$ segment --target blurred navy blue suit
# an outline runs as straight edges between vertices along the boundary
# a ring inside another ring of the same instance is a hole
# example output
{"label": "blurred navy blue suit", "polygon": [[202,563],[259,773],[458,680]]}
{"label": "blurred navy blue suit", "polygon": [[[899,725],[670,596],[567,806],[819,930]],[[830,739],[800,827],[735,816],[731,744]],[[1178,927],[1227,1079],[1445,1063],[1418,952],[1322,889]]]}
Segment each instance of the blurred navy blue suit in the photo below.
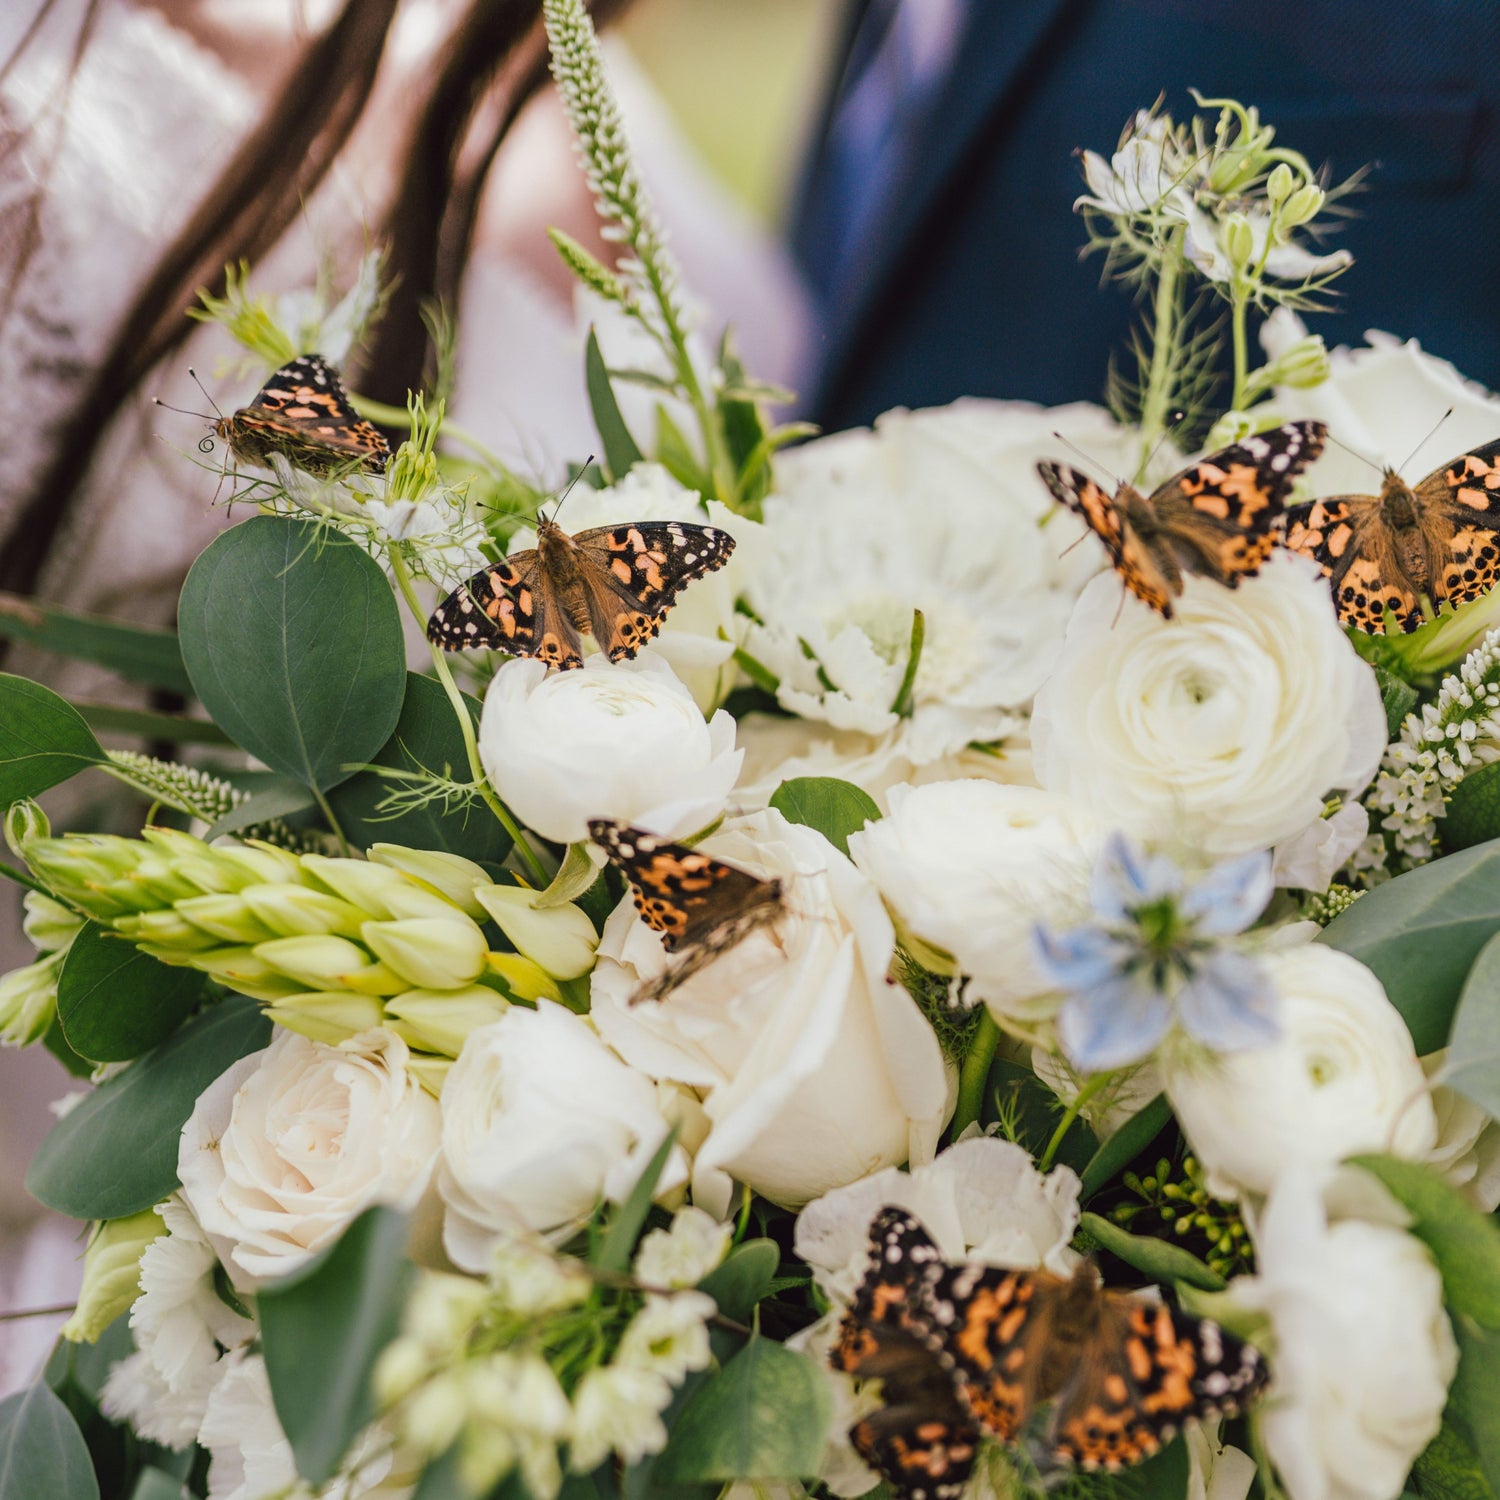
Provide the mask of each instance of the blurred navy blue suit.
{"label": "blurred navy blue suit", "polygon": [[889,189],[854,255],[833,271],[837,227],[830,220],[845,198],[828,129],[868,0],[855,5],[828,105],[795,206],[791,240],[821,301],[820,369],[805,395],[810,415],[830,429],[868,421],[888,406],[940,404],[967,393],[1053,402],[1100,398],[1110,351],[1122,348],[1134,314],[1128,290],[1099,287],[1100,260],[1079,261],[1084,226],[1070,206],[1083,188],[1075,147],[1111,151],[1127,118],[1165,91],[1167,109],[1180,121],[1195,111],[1187,88],[1257,106],[1279,140],[1340,180],[1365,163],[1377,163],[1332,243],[1351,249],[1356,263],[1338,282],[1339,311],[1308,320],[1330,343],[1358,343],[1369,326],[1413,337],[1475,379],[1500,388],[1500,0],[970,0],[953,63],[898,149]]}

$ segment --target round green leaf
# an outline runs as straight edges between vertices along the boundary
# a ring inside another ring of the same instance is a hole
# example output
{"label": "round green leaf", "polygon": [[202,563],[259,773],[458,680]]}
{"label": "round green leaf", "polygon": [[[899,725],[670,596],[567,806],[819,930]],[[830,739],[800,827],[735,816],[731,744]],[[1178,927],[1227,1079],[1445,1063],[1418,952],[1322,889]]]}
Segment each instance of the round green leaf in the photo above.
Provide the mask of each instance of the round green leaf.
{"label": "round green leaf", "polygon": [[12,674],[0,673],[0,810],[21,799],[34,796],[66,780],[87,767],[107,761],[107,755],[81,715],[61,697],[37,683]]}
{"label": "round green leaf", "polygon": [[756,1304],[771,1291],[780,1262],[780,1250],[776,1242],[766,1237],[747,1241],[734,1248],[721,1264],[699,1283],[698,1289],[713,1298],[723,1316],[743,1322],[748,1320]]}
{"label": "round green leaf", "polygon": [[272,1025],[254,1002],[235,997],[216,1004],[178,1029],[169,1039],[96,1089],[52,1128],[36,1153],[26,1177],[27,1190],[44,1205],[72,1217],[87,1220],[126,1217],[159,1203],[178,1185],[177,1164],[179,1135],[201,1092],[239,1058],[267,1046]]}
{"label": "round green leaf", "polygon": [[86,923],[68,950],[58,981],[58,1017],[66,1040],[76,1053],[95,1062],[129,1061],[163,1041],[182,1023],[203,997],[206,977],[194,969],[165,965],[93,922]]}
{"label": "round green leaf", "polygon": [[848,854],[848,836],[881,817],[879,808],[872,798],[859,787],[837,778],[821,777],[801,777],[783,782],[770,799],[770,805],[790,821],[812,827],[821,833],[843,853]]}
{"label": "round green leaf", "polygon": [[1457,852],[1500,836],[1500,761],[1476,769],[1453,788],[1440,829],[1441,842],[1445,851]]}
{"label": "round green leaf", "polygon": [[218,537],[195,562],[184,585],[179,606],[179,631],[184,660],[195,691],[214,721],[240,745],[276,770],[320,791],[347,779],[355,766],[370,761],[397,724],[406,688],[403,638],[396,603],[383,572],[367,553],[348,539],[309,523],[264,516],[246,521]]}
{"label": "round green leaf", "polygon": [[1500,1119],[1500,934],[1495,935],[1482,948],[1465,981],[1454,1020],[1441,1082],[1466,1096],[1496,1119]]}
{"label": "round green leaf", "polygon": [[100,1491],[86,1442],[66,1405],[40,1380],[0,1403],[0,1500],[99,1500]]}

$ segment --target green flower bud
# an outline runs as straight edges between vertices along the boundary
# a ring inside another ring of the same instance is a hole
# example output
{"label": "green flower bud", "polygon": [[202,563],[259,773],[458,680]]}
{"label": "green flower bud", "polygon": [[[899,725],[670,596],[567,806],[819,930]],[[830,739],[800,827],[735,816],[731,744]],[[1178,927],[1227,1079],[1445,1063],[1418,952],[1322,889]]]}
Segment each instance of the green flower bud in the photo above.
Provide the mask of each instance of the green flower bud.
{"label": "green flower bud", "polygon": [[381,963],[373,962],[365,948],[344,938],[332,935],[310,935],[272,940],[259,944],[254,951],[256,958],[299,984],[292,991],[304,989],[319,991],[350,990],[360,994],[378,996],[397,994],[410,987],[410,982]]}
{"label": "green flower bud", "polygon": [[54,954],[33,963],[17,968],[0,977],[0,1043],[20,1047],[28,1046],[40,1040],[48,1030],[56,1013],[57,984],[64,955]]}
{"label": "green flower bud", "polygon": [[338,897],[301,885],[282,883],[248,886],[238,897],[267,929],[266,938],[317,935],[330,933],[354,939],[368,914]]}
{"label": "green flower bud", "polygon": [[557,982],[535,962],[521,954],[492,953],[487,958],[489,968],[501,977],[510,993],[517,999],[529,1001],[545,998],[564,1003],[564,998]]}
{"label": "green flower bud", "polygon": [[1220,236],[1226,255],[1236,271],[1241,271],[1248,265],[1255,253],[1255,238],[1253,228],[1247,215],[1241,212],[1231,213],[1223,222]]}
{"label": "green flower bud", "polygon": [[379,1357],[371,1380],[377,1400],[382,1409],[394,1406],[418,1386],[429,1372],[429,1362],[421,1346],[415,1339],[399,1338],[386,1347]]}
{"label": "green flower bud", "polygon": [[176,902],[174,909],[177,915],[221,941],[241,945],[253,945],[278,935],[255,916],[240,896],[226,893],[199,896]]}
{"label": "green flower bud", "polygon": [[388,1000],[385,1005],[385,1015],[399,1023],[396,1028],[410,1045],[456,1058],[469,1034],[480,1027],[494,1021],[509,1008],[509,1001],[495,991],[479,984],[456,990],[413,989]]}
{"label": "green flower bud", "polygon": [[1285,229],[1311,221],[1321,212],[1326,200],[1326,192],[1314,183],[1308,182],[1289,197],[1282,209],[1279,221]]}
{"label": "green flower bud", "polygon": [[163,910],[149,911],[117,918],[113,925],[116,932],[141,946],[149,945],[155,950],[172,953],[164,961],[176,964],[192,963],[196,954],[209,952],[220,946],[219,942],[205,930],[186,920],[172,907]]}
{"label": "green flower bud", "polygon": [[26,915],[23,919],[23,931],[35,947],[42,952],[59,952],[68,948],[82,927],[83,921],[72,910],[40,892],[28,891],[22,900]]}
{"label": "green flower bud", "polygon": [[[307,986],[288,976],[259,956],[257,947],[227,947],[192,956],[191,965],[237,992],[262,1001],[277,1001],[304,991]],[[142,944],[142,950],[167,961],[164,953]]]}
{"label": "green flower bud", "polygon": [[575,904],[536,909],[540,893],[521,887],[489,884],[478,888],[474,894],[516,948],[556,979],[564,980],[578,977],[592,969],[598,938],[591,921]]}
{"label": "green flower bud", "polygon": [[19,858],[26,859],[25,846],[30,840],[50,837],[50,823],[40,806],[29,799],[24,799],[11,805],[7,811],[4,823],[4,837],[12,852]]}
{"label": "green flower bud", "polygon": [[153,1207],[128,1217],[98,1224],[85,1252],[83,1282],[74,1312],[59,1332],[71,1342],[93,1343],[113,1321],[133,1304],[140,1292],[140,1261],[145,1248],[166,1233],[164,1222]]}
{"label": "green flower bud", "polygon": [[1271,172],[1265,187],[1266,196],[1273,207],[1278,206],[1290,196],[1296,187],[1296,176],[1285,162],[1280,162]]}
{"label": "green flower bud", "polygon": [[1257,425],[1254,417],[1244,412],[1229,409],[1214,424],[1204,440],[1204,450],[1213,451],[1238,442],[1255,431]]}
{"label": "green flower bud", "polygon": [[399,871],[362,860],[342,859],[307,854],[302,861],[303,868],[334,893],[371,916],[384,920],[407,918],[453,916],[454,908],[451,902],[411,880]]}
{"label": "green flower bud", "polygon": [[1323,383],[1330,374],[1330,363],[1326,346],[1321,335],[1311,335],[1299,340],[1272,362],[1265,374],[1267,383],[1284,385],[1296,388],[1311,388]]}
{"label": "green flower bud", "polygon": [[266,1014],[274,1021],[315,1041],[336,1045],[353,1036],[381,1025],[385,1019],[381,1002],[374,997],[341,991],[337,992],[301,992],[290,996],[267,1008]]}
{"label": "green flower bud", "polygon": [[483,920],[484,911],[473,895],[475,887],[490,884],[492,878],[480,865],[460,856],[438,851],[421,851],[390,844],[375,844],[367,851],[370,860],[399,871],[430,887],[476,920]]}
{"label": "green flower bud", "polygon": [[[139,909],[136,902],[114,888],[128,879],[138,862],[139,842],[99,835],[67,835],[59,838],[36,836],[27,840],[23,854],[30,868],[47,887],[89,914],[106,919]],[[193,894],[192,889],[184,888],[181,895]]]}
{"label": "green flower bud", "polygon": [[484,969],[487,952],[486,940],[477,925],[449,905],[449,917],[419,917],[386,922],[366,922],[360,932],[365,943],[388,967],[405,978],[403,989],[413,987],[443,990],[469,985]]}
{"label": "green flower bud", "polygon": [[445,1080],[454,1063],[454,1059],[413,1053],[408,1057],[407,1070],[425,1091],[435,1099],[440,1098]]}

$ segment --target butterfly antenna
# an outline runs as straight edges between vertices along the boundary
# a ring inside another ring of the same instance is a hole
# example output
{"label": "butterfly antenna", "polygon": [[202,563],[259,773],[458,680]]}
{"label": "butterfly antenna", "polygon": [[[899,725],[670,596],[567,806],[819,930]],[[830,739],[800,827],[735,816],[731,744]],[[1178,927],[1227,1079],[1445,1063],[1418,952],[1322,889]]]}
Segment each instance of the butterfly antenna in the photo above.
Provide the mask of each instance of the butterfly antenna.
{"label": "butterfly antenna", "polygon": [[590,454],[578,471],[557,499],[551,519],[552,523],[556,524],[558,515],[564,503],[583,476],[594,462],[594,455]]}
{"label": "butterfly antenna", "polygon": [[[1332,443],[1361,462],[1367,464],[1378,472],[1384,473],[1384,466],[1346,444],[1329,432],[1327,436],[1328,441]],[[1423,439],[1424,444],[1427,439]]]}
{"label": "butterfly antenna", "polygon": [[[1112,472],[1094,456],[1088,453],[1059,432],[1054,429],[1052,436],[1086,462],[1093,466],[1106,469],[1107,472]],[[1117,487],[1123,483],[1118,477],[1113,475]]]}
{"label": "butterfly antenna", "polygon": [[219,419],[223,421],[224,415],[217,405],[212,396],[207,390],[193,368],[189,366],[188,373],[213,408]]}
{"label": "butterfly antenna", "polygon": [[1450,407],[1439,419],[1403,462],[1400,466],[1400,471],[1404,471],[1416,455],[1437,432],[1453,413],[1454,408]]}
{"label": "butterfly antenna", "polygon": [[1187,421],[1187,413],[1180,409],[1169,415],[1168,423],[1147,457],[1142,469],[1148,472],[1162,448],[1171,437],[1172,439]]}

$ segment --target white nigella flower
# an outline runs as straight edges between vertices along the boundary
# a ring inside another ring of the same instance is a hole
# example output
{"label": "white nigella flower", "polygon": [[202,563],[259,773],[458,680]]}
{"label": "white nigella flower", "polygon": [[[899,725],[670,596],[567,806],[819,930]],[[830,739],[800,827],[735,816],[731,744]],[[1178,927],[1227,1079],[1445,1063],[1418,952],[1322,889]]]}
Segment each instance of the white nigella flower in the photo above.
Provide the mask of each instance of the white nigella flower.
{"label": "white nigella flower", "polygon": [[689,1205],[678,1210],[669,1228],[652,1230],[641,1241],[634,1259],[634,1275],[647,1285],[677,1289],[695,1286],[724,1259],[732,1237],[731,1225],[720,1222],[700,1208]]}
{"label": "white nigella flower", "polygon": [[1200,160],[1180,141],[1168,117],[1139,110],[1121,143],[1108,161],[1095,151],[1082,152],[1082,165],[1089,192],[1077,200],[1074,208],[1091,207],[1110,214],[1139,215],[1159,213],[1176,219],[1186,219],[1192,206],[1191,181],[1202,172]]}
{"label": "white nigella flower", "polygon": [[664,1448],[668,1434],[660,1415],[672,1398],[672,1387],[660,1373],[637,1367],[613,1365],[594,1368],[583,1377],[574,1395],[573,1428],[568,1466],[576,1473],[590,1473],[614,1450],[628,1465]]}
{"label": "white nigella flower", "polygon": [[653,1371],[675,1385],[690,1371],[706,1368],[711,1358],[706,1321],[716,1310],[713,1299],[702,1293],[684,1292],[669,1297],[649,1296],[624,1333],[614,1358],[614,1364]]}

